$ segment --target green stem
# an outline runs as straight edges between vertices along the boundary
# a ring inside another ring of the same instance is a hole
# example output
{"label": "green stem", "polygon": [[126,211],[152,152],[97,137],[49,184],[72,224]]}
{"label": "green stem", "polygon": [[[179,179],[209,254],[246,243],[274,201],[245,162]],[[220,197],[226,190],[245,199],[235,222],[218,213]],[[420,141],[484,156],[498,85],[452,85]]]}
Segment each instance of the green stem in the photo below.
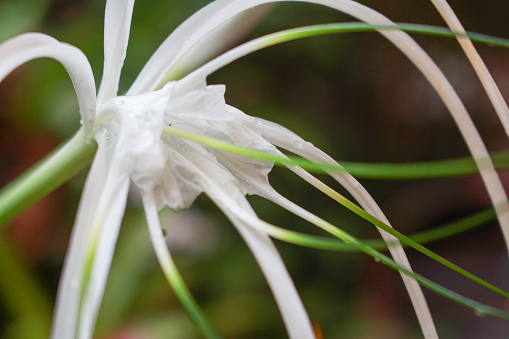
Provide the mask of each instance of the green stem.
{"label": "green stem", "polygon": [[16,216],[31,205],[67,181],[91,163],[97,147],[96,142],[85,138],[81,129],[77,133],[77,134],[59,148],[50,154],[29,170],[4,187],[0,192],[0,227],[5,225]]}

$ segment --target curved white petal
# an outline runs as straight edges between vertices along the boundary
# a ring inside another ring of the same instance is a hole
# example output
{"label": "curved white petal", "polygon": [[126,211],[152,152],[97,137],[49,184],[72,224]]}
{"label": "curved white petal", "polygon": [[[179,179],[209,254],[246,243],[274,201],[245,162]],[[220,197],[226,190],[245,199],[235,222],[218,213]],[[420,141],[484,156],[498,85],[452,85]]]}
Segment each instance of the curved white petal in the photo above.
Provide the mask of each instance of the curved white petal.
{"label": "curved white petal", "polygon": [[[457,39],[465,54],[468,58],[478,76],[498,115],[507,135],[509,136],[509,108],[487,67],[477,51],[474,45],[468,36],[464,35],[462,36],[458,36]],[[466,33],[463,26],[446,0],[431,0],[431,1],[452,31],[464,34]],[[506,238],[509,239],[509,228],[503,229]]]}
{"label": "curved white petal", "polygon": [[308,316],[297,292],[294,284],[276,248],[264,229],[264,222],[258,218],[245,198],[236,181],[229,172],[215,161],[201,146],[188,142],[181,144],[175,144],[171,145],[175,151],[173,158],[187,168],[188,176],[202,187],[203,191],[208,195],[231,221],[237,229],[251,250],[264,274],[271,289],[282,316],[290,338],[300,338],[305,339],[314,338],[312,327]]}
{"label": "curved white petal", "polygon": [[85,55],[76,47],[60,42],[53,38],[47,35],[39,33],[26,33],[8,40],[0,45],[0,82],[11,72],[21,65],[33,59],[46,57],[55,59],[62,64],[67,71],[71,79],[75,89],[79,103],[79,107],[83,126],[87,135],[92,132],[95,120],[96,94],[94,79],[90,65]]}
{"label": "curved white petal", "polygon": [[121,71],[125,58],[130,30],[132,15],[134,4],[134,0],[108,0],[106,4],[105,15],[104,42],[104,63],[103,74],[98,96],[98,105],[117,95],[118,88]]}
{"label": "curved white petal", "polygon": [[[400,31],[380,31],[383,35],[404,52],[407,57],[417,66],[439,94],[455,120],[480,171],[482,177],[504,233],[506,244],[509,244],[509,201],[483,142],[463,104],[446,78],[421,48],[406,34]],[[163,43],[148,62],[131,88],[128,93],[140,93],[154,89],[164,75],[181,57],[210,31],[232,17],[249,8],[266,3],[280,2],[276,0],[217,0],[197,12],[176,29]],[[349,0],[293,0],[299,2],[306,2],[324,5],[344,12],[368,23],[377,24],[393,24],[389,19],[377,12],[359,3]]]}
{"label": "curved white petal", "polygon": [[89,212],[96,207],[107,172],[107,162],[104,147],[99,147],[96,154],[90,171],[86,181],[77,214],[63,268],[61,275],[57,296],[51,338],[55,339],[69,337],[73,336],[77,322],[80,295],[85,262],[84,262],[87,244],[83,239],[88,239],[92,229],[92,222],[93,214]]}
{"label": "curved white petal", "polygon": [[[206,35],[235,16],[253,7],[268,3],[285,2],[289,0],[216,0],[201,9],[179,26],[162,44],[147,63],[130,89],[128,94],[137,94],[152,90],[157,86],[162,78],[175,63],[201,40]],[[377,24],[387,24],[391,22],[381,14],[365,6],[350,0],[290,0],[294,2],[303,2],[319,4],[333,8],[346,13],[366,22]],[[407,49],[402,42],[401,37],[407,35],[401,32],[391,31],[380,32],[401,48]]]}
{"label": "curved white petal", "polygon": [[99,201],[99,206],[96,210],[100,216],[96,222],[100,224],[98,231],[94,259],[88,288],[85,292],[82,311],[80,319],[80,339],[88,339],[92,338],[98,313],[100,307],[114,252],[122,220],[124,215],[129,187],[129,178],[122,173],[118,173],[111,172],[107,184],[104,188],[105,192]]}
{"label": "curved white petal", "polygon": [[[259,119],[261,132],[263,137],[275,145],[283,148],[312,161],[337,164],[333,159],[323,152],[304,140],[294,133],[287,129],[274,123]],[[345,171],[342,173],[329,172],[329,174],[341,184],[359,203],[366,211],[385,223],[392,227],[388,220],[374,200],[358,181]],[[401,274],[413,303],[424,334],[426,338],[434,338],[438,337],[434,326],[433,321],[423,294],[419,284],[412,278],[404,274]],[[398,239],[382,230],[379,230],[384,239],[389,245],[390,251],[395,261],[400,265],[411,270],[410,264]],[[265,190],[265,194],[273,194],[269,191]],[[302,176],[300,171],[295,172]],[[305,180],[308,177],[303,176]],[[271,199],[275,199],[273,195]]]}
{"label": "curved white petal", "polygon": [[[463,104],[446,78],[425,52],[406,33],[399,31],[381,31],[382,34],[401,50],[421,71],[441,97],[457,124],[478,167],[496,212],[504,234],[506,244],[509,244],[509,202],[499,177],[495,170],[486,148],[477,130]],[[176,29],[163,43],[148,62],[131,88],[128,93],[140,93],[155,88],[164,75],[181,57],[210,31],[232,17],[251,7],[267,3],[280,2],[276,0],[217,0],[197,12]],[[368,23],[389,25],[394,24],[389,19],[377,12],[359,3],[349,0],[293,0],[299,2],[306,2],[324,5],[344,12]],[[203,67],[204,75],[198,76],[198,80],[202,81],[210,71],[217,69],[217,63],[212,68],[210,64]],[[233,53],[222,59],[224,65],[238,57]],[[185,79],[180,84],[185,85]],[[187,83],[185,87],[192,85]]]}
{"label": "curved white petal", "polygon": [[[63,269],[60,280],[51,335],[51,339],[62,339],[73,338],[78,332],[79,338],[87,339],[92,337],[93,329],[109,269],[121,220],[124,213],[130,179],[125,174],[119,173],[111,166],[104,140],[99,140],[99,147],[84,188]],[[92,271],[88,280],[84,281],[84,273],[87,263],[87,259],[92,259]],[[89,258],[92,252],[94,256]]]}
{"label": "curved white petal", "polygon": [[201,40],[170,69],[169,73],[165,75],[165,79],[175,80],[179,79],[191,71],[197,68],[226,50],[236,42],[244,38],[247,34],[268,12],[273,7],[273,3],[253,8],[227,21],[211,32],[203,39]]}
{"label": "curved white petal", "polygon": [[83,239],[89,238],[92,229],[93,209],[99,199],[106,176],[107,170],[107,161],[104,147],[99,146],[86,181],[77,214],[60,279],[56,301],[55,311],[53,317],[53,322],[51,338],[56,339],[73,337],[76,329],[79,307],[82,282],[85,262],[84,263],[87,244]]}

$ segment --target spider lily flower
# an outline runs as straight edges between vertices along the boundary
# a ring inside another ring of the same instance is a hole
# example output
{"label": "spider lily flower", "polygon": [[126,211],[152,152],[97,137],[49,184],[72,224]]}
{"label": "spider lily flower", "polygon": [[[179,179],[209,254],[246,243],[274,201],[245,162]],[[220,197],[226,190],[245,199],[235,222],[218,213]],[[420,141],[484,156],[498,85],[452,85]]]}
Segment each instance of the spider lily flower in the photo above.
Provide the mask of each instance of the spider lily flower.
{"label": "spider lily flower", "polygon": [[[314,219],[310,213],[292,203],[273,190],[267,180],[272,164],[224,153],[162,132],[166,126],[191,132],[246,147],[279,155],[278,146],[314,161],[333,162],[331,158],[287,129],[270,122],[249,116],[224,102],[224,85],[207,85],[206,79],[209,74],[240,57],[262,47],[263,43],[247,44],[217,58],[180,80],[171,82],[156,90],[165,74],[211,31],[235,16],[255,6],[276,1],[262,0],[217,0],[197,12],[172,33],[154,54],[125,96],[117,96],[119,78],[126,53],[134,0],[108,0],[106,4],[105,25],[105,56],[103,76],[96,100],[93,76],[85,56],[76,48],[42,34],[32,33],[13,38],[0,46],[0,80],[16,67],[29,60],[40,57],[50,57],[58,60],[67,69],[75,87],[79,102],[83,126],[80,132],[86,140],[95,138],[99,146],[84,188],[60,282],[51,338],[91,338],[126,204],[130,181],[139,187],[155,252],[165,272],[171,260],[159,223],[158,211],[166,206],[176,210],[189,207],[200,193],[207,194],[236,227],[255,257],[269,283],[290,338],[313,338],[314,334],[307,314],[291,278],[276,248],[270,239],[264,226],[245,198],[246,194],[258,194],[309,220]],[[399,31],[381,32],[406,54],[420,68],[437,90],[467,135],[478,135],[451,87],[437,68],[409,36]],[[373,10],[351,0],[297,0],[329,6],[372,24],[393,24],[390,20]],[[429,311],[419,286],[414,279],[403,276],[426,338],[437,337]],[[365,209],[384,222],[388,221],[371,197],[352,177],[345,173],[329,173],[339,182],[346,187]],[[385,239],[390,241],[391,254],[399,264],[411,269],[399,242],[389,234],[381,232]],[[293,171],[317,187],[322,186],[316,179],[301,169],[291,167]],[[482,145],[466,137],[477,158],[484,156]],[[482,173],[494,179],[488,164]]]}

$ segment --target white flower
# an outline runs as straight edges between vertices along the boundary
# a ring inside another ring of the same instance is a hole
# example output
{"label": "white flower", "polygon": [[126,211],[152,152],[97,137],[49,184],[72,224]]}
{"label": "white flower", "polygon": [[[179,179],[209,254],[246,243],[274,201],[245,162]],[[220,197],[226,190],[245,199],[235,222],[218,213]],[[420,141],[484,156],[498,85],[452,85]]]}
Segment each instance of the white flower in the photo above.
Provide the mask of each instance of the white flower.
{"label": "white flower", "polygon": [[[193,15],[169,36],[149,61],[125,96],[117,96],[118,83],[126,52],[134,0],[108,0],[106,6],[105,31],[105,58],[102,82],[96,99],[93,75],[87,60],[79,50],[42,34],[32,33],[13,38],[0,46],[0,80],[16,67],[31,59],[50,56],[61,62],[69,73],[77,93],[83,125],[82,132],[85,138],[95,138],[99,146],[84,188],[59,288],[52,338],[91,338],[125,208],[127,196],[131,180],[140,189],[153,245],[163,270],[167,271],[172,262],[159,225],[158,211],[166,206],[176,210],[189,207],[202,191],[209,196],[232,222],[246,242],[259,264],[274,295],[290,338],[314,338],[309,318],[280,256],[266,230],[245,198],[245,194],[258,194],[309,220],[314,218],[311,214],[277,194],[270,185],[267,177],[273,165],[207,148],[193,142],[162,133],[166,126],[210,137],[245,147],[281,155],[275,146],[284,148],[311,160],[333,162],[331,158],[283,127],[245,114],[224,102],[225,86],[205,84],[210,73],[256,48],[248,44],[212,61],[181,80],[167,83],[160,90],[155,90],[165,74],[194,46],[212,30],[238,14],[254,6],[275,1],[263,0],[217,0]],[[458,116],[466,114],[449,84],[420,48],[404,32],[388,31],[382,33],[409,56],[440,92],[451,111]],[[392,24],[389,20],[373,10],[350,0],[308,0],[343,11],[361,20],[375,24]],[[420,288],[413,278],[403,276],[426,337],[436,337],[436,332]],[[365,209],[386,223],[387,219],[366,191],[348,174],[330,174],[346,187]],[[400,265],[410,267],[401,246],[390,235],[383,233],[384,238],[392,241],[391,253]],[[317,187],[319,182],[301,169],[291,169]]]}

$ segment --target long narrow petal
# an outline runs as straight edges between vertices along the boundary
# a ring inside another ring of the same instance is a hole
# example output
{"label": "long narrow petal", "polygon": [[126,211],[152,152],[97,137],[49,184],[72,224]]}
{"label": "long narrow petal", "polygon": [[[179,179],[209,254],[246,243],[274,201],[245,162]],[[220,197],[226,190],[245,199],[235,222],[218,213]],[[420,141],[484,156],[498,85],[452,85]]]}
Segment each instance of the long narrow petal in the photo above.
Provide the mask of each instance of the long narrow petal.
{"label": "long narrow petal", "polygon": [[[509,108],[487,67],[477,51],[473,43],[467,35],[463,26],[454,12],[446,0],[431,0],[431,1],[452,31],[463,34],[463,35],[456,37],[465,54],[469,60],[478,76],[498,115],[505,130],[507,135],[509,136]],[[505,236],[509,239],[509,233]],[[508,233],[509,229],[503,231]]]}
{"label": "long narrow petal", "polygon": [[167,80],[175,80],[179,79],[193,70],[197,68],[229,48],[236,42],[244,38],[253,27],[264,18],[273,6],[273,3],[253,8],[227,21],[211,32],[205,38],[200,41],[171,68],[162,81],[163,83]]}
{"label": "long narrow petal", "polygon": [[[130,89],[128,94],[137,94],[152,90],[157,86],[164,75],[192,48],[209,33],[235,16],[249,9],[263,4],[293,1],[319,4],[336,9],[366,22],[376,24],[391,24],[392,22],[379,13],[365,6],[350,0],[216,0],[201,9],[179,26],[162,44],[147,63]],[[408,40],[412,40],[405,33],[394,31],[382,31],[381,33],[394,43],[404,50],[410,51],[412,46],[407,46]]]}
{"label": "long narrow petal", "polygon": [[117,95],[118,88],[121,71],[125,58],[130,30],[132,15],[134,4],[134,0],[110,0],[106,2],[104,37],[104,63],[103,74],[98,96],[98,105]]}
{"label": "long narrow petal", "polygon": [[[277,146],[284,148],[309,160],[337,164],[335,161],[326,154],[304,140],[294,133],[276,124],[260,119],[262,136],[267,140]],[[359,182],[345,171],[342,173],[328,173],[335,179],[354,197],[365,210],[388,225],[392,227],[387,219],[379,207],[374,200]],[[420,323],[426,338],[436,338],[437,335],[430,312],[419,284],[413,279],[402,273],[402,278],[406,286],[415,308]],[[396,238],[380,229],[380,232],[384,239],[389,245],[390,251],[396,262],[402,266],[411,270],[408,260],[400,243]],[[267,195],[272,192],[266,191]]]}
{"label": "long narrow petal", "polygon": [[99,199],[107,172],[107,163],[105,147],[99,146],[86,181],[77,214],[66,256],[60,280],[53,319],[52,333],[51,338],[55,339],[62,338],[70,338],[74,336],[77,323],[79,305],[83,274],[84,270],[86,249],[87,244],[83,239],[89,238],[92,229],[93,209]]}
{"label": "long narrow petal", "polygon": [[87,254],[92,265],[89,281],[84,281],[88,287],[84,292],[82,303],[82,310],[79,328],[80,332],[79,339],[86,339],[92,338],[98,313],[100,307],[114,252],[122,220],[124,215],[129,187],[129,178],[122,173],[111,171],[109,175],[103,194],[98,202],[97,215],[93,225],[97,227],[97,233],[93,232],[97,242],[90,242]]}
{"label": "long narrow petal", "polygon": [[236,180],[223,168],[206,155],[206,151],[200,152],[201,146],[185,143],[188,147],[183,148],[177,144],[172,145],[173,150],[179,150],[172,154],[173,158],[187,168],[194,181],[198,182],[205,192],[232,222],[251,250],[264,274],[271,289],[282,316],[290,338],[314,338],[312,327],[308,316],[297,292],[294,284],[275,246],[268,236],[264,228],[264,224],[256,215],[242,193],[239,186],[234,184]]}
{"label": "long narrow petal", "polygon": [[95,120],[96,94],[95,83],[91,67],[85,55],[76,47],[60,42],[53,38],[47,35],[39,33],[26,33],[8,40],[0,45],[0,82],[15,69],[21,65],[31,60],[46,57],[55,59],[62,64],[68,73],[74,86],[78,99],[82,122],[86,134],[91,134]]}
{"label": "long narrow petal", "polygon": [[[463,104],[448,81],[439,69],[417,43],[402,31],[381,31],[381,33],[402,51],[421,71],[438,93],[451,113],[463,136],[472,155],[476,162],[502,228],[507,246],[509,247],[509,202],[499,177],[495,170],[486,148],[476,128]],[[227,20],[247,9],[262,4],[281,1],[273,0],[217,0],[197,12],[176,29],[163,43],[148,62],[131,88],[129,93],[140,93],[154,89],[166,72],[191,48],[209,32]],[[368,23],[388,25],[394,24],[389,19],[377,12],[359,3],[348,0],[293,0],[297,2],[307,2],[325,5],[344,12]]]}
{"label": "long narrow petal", "polygon": [[[109,268],[120,222],[124,212],[129,181],[127,176],[123,176],[113,170],[108,162],[106,147],[103,142],[99,142],[99,147],[84,188],[63,269],[59,285],[51,338],[56,339],[73,338],[77,333],[82,338],[91,338],[93,328]],[[90,274],[87,278],[84,273],[89,270]]]}

